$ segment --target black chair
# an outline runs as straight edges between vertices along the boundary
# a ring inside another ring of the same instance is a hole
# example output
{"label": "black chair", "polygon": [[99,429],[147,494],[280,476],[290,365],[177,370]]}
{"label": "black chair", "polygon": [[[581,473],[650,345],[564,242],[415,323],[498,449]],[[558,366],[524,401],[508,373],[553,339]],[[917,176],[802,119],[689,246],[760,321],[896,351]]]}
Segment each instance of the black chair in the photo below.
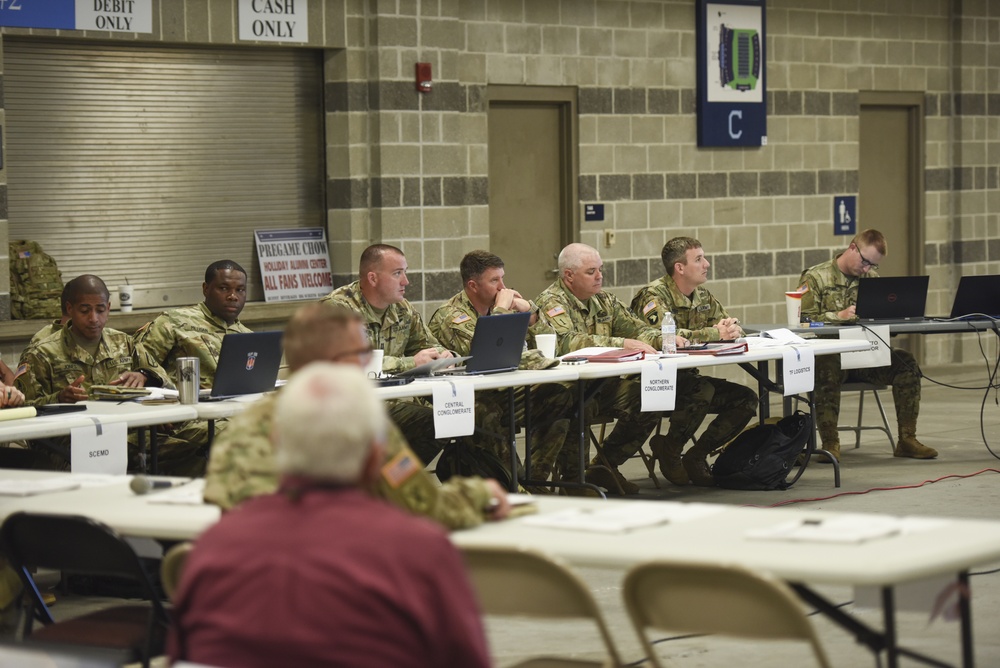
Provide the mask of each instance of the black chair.
{"label": "black chair", "polygon": [[[24,583],[26,595],[23,635],[25,641],[57,645],[101,647],[129,651],[131,661],[140,661],[147,667],[152,657],[162,654],[169,619],[160,597],[139,557],[126,541],[106,525],[83,516],[37,514],[21,512],[9,516],[0,528],[0,547]],[[58,570],[63,573],[122,578],[134,583],[148,603],[120,605],[57,622],[52,617],[31,575],[34,568]],[[33,629],[34,620],[41,622],[43,626]]]}

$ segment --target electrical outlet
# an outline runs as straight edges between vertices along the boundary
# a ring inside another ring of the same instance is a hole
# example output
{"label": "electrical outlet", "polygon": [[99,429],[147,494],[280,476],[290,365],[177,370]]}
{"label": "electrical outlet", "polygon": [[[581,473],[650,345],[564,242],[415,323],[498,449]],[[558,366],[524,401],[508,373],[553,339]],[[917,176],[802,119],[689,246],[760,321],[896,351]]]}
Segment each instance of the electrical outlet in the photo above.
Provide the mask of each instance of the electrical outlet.
{"label": "electrical outlet", "polygon": [[604,231],[605,237],[605,247],[609,248],[613,247],[616,243],[616,232],[613,230],[607,229]]}

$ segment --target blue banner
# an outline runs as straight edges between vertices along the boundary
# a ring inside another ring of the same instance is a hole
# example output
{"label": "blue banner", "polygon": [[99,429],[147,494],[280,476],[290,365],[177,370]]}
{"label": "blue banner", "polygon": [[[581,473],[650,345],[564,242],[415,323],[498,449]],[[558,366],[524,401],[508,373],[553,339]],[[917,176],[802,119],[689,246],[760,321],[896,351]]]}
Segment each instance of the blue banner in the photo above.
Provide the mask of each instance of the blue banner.
{"label": "blue banner", "polygon": [[67,29],[76,29],[75,12],[75,0],[0,0],[0,26],[32,28]]}

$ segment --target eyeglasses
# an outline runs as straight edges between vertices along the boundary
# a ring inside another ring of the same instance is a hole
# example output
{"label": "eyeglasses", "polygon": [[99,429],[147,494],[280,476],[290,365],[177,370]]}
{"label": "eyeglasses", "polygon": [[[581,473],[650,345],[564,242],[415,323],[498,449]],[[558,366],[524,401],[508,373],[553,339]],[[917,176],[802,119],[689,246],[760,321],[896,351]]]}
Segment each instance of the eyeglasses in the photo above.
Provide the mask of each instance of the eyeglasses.
{"label": "eyeglasses", "polygon": [[879,264],[870,261],[864,257],[859,248],[860,247],[855,246],[855,249],[858,253],[861,258],[862,262],[862,266],[875,270],[878,270]]}
{"label": "eyeglasses", "polygon": [[342,352],[330,357],[328,361],[337,362],[344,358],[356,356],[361,366],[365,366],[370,360],[373,352],[373,348],[369,347]]}

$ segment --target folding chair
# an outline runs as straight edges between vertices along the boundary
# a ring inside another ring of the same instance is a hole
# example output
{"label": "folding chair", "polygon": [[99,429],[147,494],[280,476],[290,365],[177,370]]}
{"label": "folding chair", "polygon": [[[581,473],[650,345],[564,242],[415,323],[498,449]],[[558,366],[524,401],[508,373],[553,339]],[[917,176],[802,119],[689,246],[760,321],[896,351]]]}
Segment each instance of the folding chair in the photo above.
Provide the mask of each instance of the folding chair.
{"label": "folding chair", "polygon": [[[609,425],[616,421],[612,418],[603,418],[599,417],[597,421],[588,424],[588,432],[589,438],[602,465],[610,469],[611,465],[605,455],[603,447]],[[645,450],[645,443],[631,457],[640,457],[647,471],[647,475],[653,482],[657,489],[661,488],[661,484],[656,474],[656,459]],[[654,436],[659,436],[661,429],[662,420],[657,426]],[[621,489],[615,491],[622,493]]]}
{"label": "folding chair", "polygon": [[819,666],[826,668],[829,663],[814,629],[794,592],[783,581],[737,566],[721,566],[689,563],[649,562],[636,566],[627,573],[623,589],[626,607],[650,661],[655,668],[664,666],[646,632],[649,627],[683,633],[715,633],[744,638],[805,641],[810,645]]}
{"label": "folding chair", "polygon": [[480,605],[484,613],[499,615],[516,615],[552,619],[591,619],[597,627],[608,653],[608,660],[598,662],[558,657],[538,657],[516,664],[517,668],[592,668],[623,665],[602,614],[585,584],[564,563],[536,551],[502,547],[462,547],[463,557]]}
{"label": "folding chair", "polygon": [[181,579],[186,561],[193,547],[193,542],[186,541],[174,545],[165,553],[160,568],[161,584],[168,598],[172,599]]}
{"label": "folding chair", "polygon": [[[24,584],[27,600],[24,616],[23,637],[25,641],[57,645],[101,647],[127,651],[131,661],[140,661],[147,667],[152,657],[162,653],[169,619],[159,596],[138,556],[124,539],[105,525],[83,516],[37,514],[18,512],[8,517],[0,528],[0,546]],[[57,622],[52,617],[31,574],[34,568],[45,568],[64,572],[125,578],[136,583],[149,604],[115,606]],[[32,629],[35,618],[45,626]]]}
{"label": "folding chair", "polygon": [[[891,449],[895,450],[896,445],[886,413],[878,393],[881,390],[886,390],[888,386],[879,384],[857,381],[859,382],[847,382],[841,385],[841,393],[850,392],[859,392],[858,417],[855,426],[838,426],[838,431],[853,431],[855,435],[855,448],[860,448],[861,432],[865,430],[875,430],[884,432],[889,440]],[[872,393],[882,420],[882,425],[864,425],[863,420],[864,401],[866,392]]]}

